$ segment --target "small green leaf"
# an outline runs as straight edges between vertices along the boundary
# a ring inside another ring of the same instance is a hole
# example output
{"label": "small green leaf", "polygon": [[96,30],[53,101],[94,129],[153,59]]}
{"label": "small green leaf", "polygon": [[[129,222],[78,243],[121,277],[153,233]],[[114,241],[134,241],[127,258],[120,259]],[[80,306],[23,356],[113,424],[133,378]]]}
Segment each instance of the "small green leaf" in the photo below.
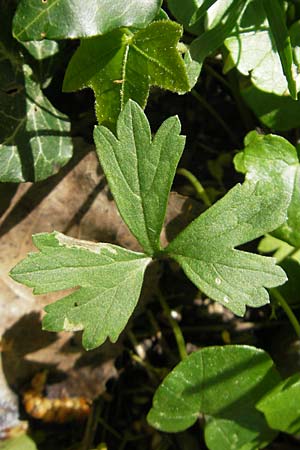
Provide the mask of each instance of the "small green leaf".
{"label": "small green leaf", "polygon": [[286,77],[290,93],[293,98],[297,100],[297,93],[296,84],[293,73],[293,57],[291,44],[286,23],[284,11],[278,0],[263,0],[263,8],[265,9],[271,32],[275,42],[278,53],[280,58],[283,71]]}
{"label": "small green leaf", "polygon": [[[278,50],[261,0],[247,0],[245,9],[238,20],[234,29],[224,42],[229,51],[232,62],[243,75],[247,76],[251,75],[251,81],[258,89],[278,95],[283,95],[288,94],[288,86],[286,78],[282,69],[282,64]],[[294,72],[294,77],[296,80],[296,67],[294,66],[289,70]],[[283,50],[280,46],[280,50],[285,51],[286,45]],[[294,96],[294,88],[291,87]]]}
{"label": "small green leaf", "polygon": [[298,434],[300,431],[300,374],[295,374],[276,386],[271,392],[267,393],[265,397],[258,402],[256,406],[258,410],[264,413],[266,419],[270,427],[276,430],[291,434]]}
{"label": "small green leaf", "polygon": [[270,189],[270,184],[258,183],[245,183],[241,185],[237,185],[232,189],[221,199],[194,221],[171,242],[164,252],[179,262],[186,274],[196,286],[212,299],[218,301],[238,315],[244,315],[246,305],[258,307],[268,303],[269,298],[265,287],[273,287],[284,283],[286,279],[285,273],[280,267],[275,265],[275,259],[248,253],[234,248],[246,243],[274,229],[286,219],[286,193]]}
{"label": "small green leaf", "polygon": [[237,164],[236,169],[246,174],[246,179],[250,179],[255,181],[263,179],[269,182],[276,188],[288,194],[287,213],[287,217],[284,224],[272,234],[280,239],[284,240],[295,247],[300,247],[300,215],[299,211],[300,193],[300,166],[296,148],[282,137],[274,135],[260,135],[254,131],[248,134],[245,140],[245,149],[236,158]]}
{"label": "small green leaf", "polygon": [[[245,445],[254,441],[264,442],[272,440],[275,435],[268,427],[263,415],[256,410],[255,405],[260,398],[280,381],[280,377],[273,364],[272,359],[263,351],[248,346],[209,347],[193,353],[180,363],[173,370],[164,380],[156,392],[153,401],[153,406],[148,415],[148,421],[154,427],[167,432],[175,432],[184,430],[195,423],[200,413],[205,414],[206,423],[205,428],[205,439],[210,450],[240,450]],[[257,446],[248,448],[261,448]],[[229,432],[234,429],[234,434]]]}
{"label": "small green leaf", "polygon": [[122,29],[116,30],[103,36],[82,41],[80,46],[72,58],[66,72],[63,87],[64,91],[72,91],[86,87],[91,87],[94,91],[96,99],[96,112],[99,123],[103,123],[114,128],[119,113],[130,98],[145,107],[151,84],[175,92],[183,93],[189,90],[189,83],[184,63],[182,58],[176,47],[182,32],[181,26],[171,21],[161,20],[151,24],[146,28],[135,33]]}
{"label": "small green leaf", "polygon": [[33,237],[34,243],[40,252],[30,254],[11,271],[11,276],[17,281],[33,288],[36,295],[71,288],[79,288],[72,293],[45,308],[47,314],[43,321],[44,329],[51,331],[72,331],[83,330],[83,344],[87,351],[101,345],[109,336],[113,343],[118,339],[119,334],[124,328],[137,303],[142,285],[144,272],[151,259],[140,253],[132,252],[110,244],[97,244],[71,238],[57,232],[38,234]]}
{"label": "small green leaf", "polygon": [[151,130],[147,119],[141,108],[134,101],[129,101],[119,116],[117,126],[117,139],[107,128],[100,126],[95,128],[94,137],[99,157],[121,216],[147,253],[152,255],[160,250],[159,240],[165,214],[168,197],[178,162],[183,151],[185,138],[179,135],[180,131],[180,123],[177,117],[168,118],[162,125],[151,142]]}
{"label": "small green leaf", "polygon": [[46,0],[37,2],[34,0],[21,0],[14,18],[14,25],[13,29],[14,35],[17,39],[22,41],[48,39],[59,39],[89,37],[103,34],[120,27],[130,27],[143,28],[154,19],[160,8],[162,0],[135,0],[128,2],[121,0],[87,0],[83,1],[79,0]]}

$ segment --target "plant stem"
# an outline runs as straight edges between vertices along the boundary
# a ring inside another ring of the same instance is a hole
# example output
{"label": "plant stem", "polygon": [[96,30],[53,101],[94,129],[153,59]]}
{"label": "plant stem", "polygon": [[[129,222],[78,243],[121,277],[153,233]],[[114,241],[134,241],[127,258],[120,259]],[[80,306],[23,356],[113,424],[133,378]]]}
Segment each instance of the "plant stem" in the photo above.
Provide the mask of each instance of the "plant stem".
{"label": "plant stem", "polygon": [[188,170],[184,168],[179,168],[176,173],[185,177],[185,178],[189,180],[196,192],[197,196],[198,197],[203,201],[206,207],[210,207],[212,203],[211,202],[205,190],[202,185],[196,177]]}
{"label": "plant stem", "polygon": [[196,98],[199,103],[212,115],[228,135],[230,139],[235,146],[239,146],[240,144],[238,140],[235,135],[228,126],[223,119],[211,105],[194,89],[193,90],[192,88],[191,93],[195,99]]}
{"label": "plant stem", "polygon": [[300,324],[297,318],[292,310],[284,298],[281,294],[277,289],[274,288],[270,290],[270,291],[272,295],[285,312],[289,319],[289,320],[293,327],[295,331],[298,338],[300,338]]}
{"label": "plant stem", "polygon": [[171,314],[171,311],[168,304],[165,299],[162,293],[158,291],[158,295],[159,301],[166,316],[173,331],[174,336],[176,341],[178,350],[181,360],[185,359],[188,356],[186,350],[186,346],[184,338],[180,327],[176,320],[174,320]]}

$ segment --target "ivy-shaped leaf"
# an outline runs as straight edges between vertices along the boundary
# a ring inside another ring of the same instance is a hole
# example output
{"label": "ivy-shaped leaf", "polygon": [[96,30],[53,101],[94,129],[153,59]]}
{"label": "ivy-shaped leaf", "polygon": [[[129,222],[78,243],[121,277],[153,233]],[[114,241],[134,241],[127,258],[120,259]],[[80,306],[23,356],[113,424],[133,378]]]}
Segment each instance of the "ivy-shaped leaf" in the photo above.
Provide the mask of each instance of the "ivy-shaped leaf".
{"label": "ivy-shaped leaf", "polygon": [[117,124],[117,138],[107,128],[100,126],[95,128],[94,137],[98,155],[121,215],[131,231],[139,241],[146,253],[153,255],[160,250],[159,239],[165,215],[168,197],[178,162],[184,149],[185,138],[179,135],[180,131],[180,122],[176,116],[168,119],[161,125],[152,142],[151,133],[148,121],[142,109],[133,101],[129,101],[119,116]]}
{"label": "ivy-shaped leaf", "polygon": [[82,41],[80,46],[73,56],[66,71],[63,87],[64,91],[72,91],[88,87],[94,90],[96,101],[96,112],[99,123],[103,123],[114,128],[118,115],[128,100],[132,99],[144,107],[148,97],[150,85],[154,85],[175,92],[183,93],[189,90],[189,83],[184,63],[182,58],[176,47],[182,32],[181,26],[174,22],[162,20],[151,24],[144,29],[134,33],[125,29],[119,29],[105,35]]}
{"label": "ivy-shaped leaf", "polygon": [[[0,132],[0,182],[40,181],[52,175],[68,162],[72,155],[73,148],[70,133],[70,123],[67,117],[54,108],[44,95],[38,84],[32,80],[32,72],[28,65],[22,65],[22,72],[16,71],[11,67],[12,78],[7,82],[5,78],[8,72],[6,71],[1,80],[6,88],[0,90],[0,115],[1,119]],[[9,64],[7,59],[6,64],[2,61],[0,67],[8,68]]]}
{"label": "ivy-shaped leaf", "polygon": [[16,38],[22,41],[48,39],[59,39],[89,37],[103,34],[120,27],[130,27],[143,28],[154,19],[160,8],[162,0],[132,0],[125,2],[122,0],[93,0],[42,0],[37,2],[36,0],[21,0],[14,18],[14,26],[13,31]]}
{"label": "ivy-shaped leaf", "polygon": [[[230,59],[229,68],[234,64],[243,75],[251,75],[252,83],[261,90],[279,95],[283,95],[289,93],[288,84],[282,68],[282,63],[280,58],[280,54],[276,47],[275,39],[273,35],[261,0],[248,0],[244,11],[237,22],[235,28],[229,37],[224,42],[230,53]],[[289,81],[293,96],[295,96],[295,82],[298,77],[296,66],[292,65],[288,70],[289,76]],[[287,51],[290,52],[290,43],[287,36],[288,47]],[[272,22],[272,28],[274,32],[274,25]],[[287,67],[288,63],[284,65]]]}
{"label": "ivy-shaped leaf", "polygon": [[261,399],[255,407],[264,414],[268,423],[271,428],[290,434],[298,434],[300,431],[300,375],[297,373],[276,386]]}
{"label": "ivy-shaped leaf", "polygon": [[[70,135],[70,124],[68,118],[53,107],[44,95],[38,84],[34,80],[34,74],[29,66],[25,64],[21,52],[22,48],[10,36],[9,26],[6,25],[0,29],[0,162],[0,182],[40,181],[57,172],[72,157],[72,141]],[[8,6],[4,4],[1,10],[5,21],[9,16],[6,10]]]}
{"label": "ivy-shaped leaf", "polygon": [[205,426],[204,430],[206,443],[210,450],[241,450],[245,444],[248,450],[256,450],[269,442],[275,437],[276,433],[269,428],[263,416],[255,407],[259,399],[280,381],[280,377],[270,357],[263,351],[247,346],[228,346],[209,347],[193,353],[177,365],[164,380],[154,395],[153,406],[148,415],[148,422],[154,427],[167,432],[176,432],[184,430],[194,424],[201,413],[205,415]]}
{"label": "ivy-shaped leaf", "polygon": [[296,148],[282,137],[274,135],[260,135],[254,131],[249,133],[245,139],[245,149],[235,156],[235,164],[236,170],[246,174],[246,179],[256,181],[262,179],[267,181],[279,190],[288,194],[289,200],[287,204],[287,217],[284,224],[272,234],[281,239],[296,247],[300,247],[300,214],[299,210],[300,198],[300,164]]}
{"label": "ivy-shaped leaf", "polygon": [[30,254],[11,271],[11,276],[17,281],[34,288],[34,294],[40,294],[70,288],[79,288],[71,294],[45,308],[47,314],[43,321],[43,328],[50,331],[70,331],[83,330],[83,345],[88,350],[101,345],[109,336],[112,342],[116,341],[120,333],[124,328],[138,301],[143,280],[144,272],[151,259],[140,253],[129,251],[117,246],[108,244],[96,244],[75,239],[65,236],[57,232],[34,235],[34,243],[40,252]]}
{"label": "ivy-shaped leaf", "polygon": [[286,205],[287,197],[278,190],[271,191],[271,185],[246,182],[242,185],[237,185],[233,188],[220,200],[195,220],[170,243],[165,252],[179,262],[186,274],[200,290],[213,299],[218,301],[238,315],[244,315],[246,305],[258,307],[268,303],[269,297],[265,287],[271,287],[283,284],[286,280],[286,275],[280,267],[275,265],[275,259],[245,252],[234,248],[265,234],[282,224],[286,216]]}

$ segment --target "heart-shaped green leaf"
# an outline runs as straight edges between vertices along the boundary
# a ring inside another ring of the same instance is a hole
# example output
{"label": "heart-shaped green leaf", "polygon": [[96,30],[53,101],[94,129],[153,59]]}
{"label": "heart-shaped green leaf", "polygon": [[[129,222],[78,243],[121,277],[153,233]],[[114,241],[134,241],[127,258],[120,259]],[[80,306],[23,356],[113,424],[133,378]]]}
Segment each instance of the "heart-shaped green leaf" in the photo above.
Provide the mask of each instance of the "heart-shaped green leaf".
{"label": "heart-shaped green leaf", "polygon": [[[272,359],[263,351],[248,346],[208,347],[193,353],[175,367],[172,371],[164,380],[156,392],[153,401],[153,406],[148,415],[148,421],[154,427],[167,432],[175,432],[183,430],[194,424],[201,413],[205,415],[205,440],[210,450],[239,450],[248,444],[248,450],[261,448],[259,444],[271,441],[277,433],[269,429],[263,415],[254,407],[260,398],[280,381],[280,377],[273,364]],[[256,446],[250,446],[254,441]]]}

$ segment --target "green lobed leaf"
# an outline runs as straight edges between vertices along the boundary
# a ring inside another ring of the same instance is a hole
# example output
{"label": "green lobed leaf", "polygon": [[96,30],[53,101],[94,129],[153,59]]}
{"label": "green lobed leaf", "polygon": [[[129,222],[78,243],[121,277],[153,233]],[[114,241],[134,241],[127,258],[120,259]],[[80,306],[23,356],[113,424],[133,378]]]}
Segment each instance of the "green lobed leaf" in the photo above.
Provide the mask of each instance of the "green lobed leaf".
{"label": "green lobed leaf", "polygon": [[284,240],[295,247],[300,247],[300,213],[299,209],[300,195],[300,167],[298,155],[295,147],[282,137],[274,135],[260,135],[254,131],[246,135],[245,144],[245,149],[235,157],[235,165],[237,170],[246,174],[246,179],[250,179],[254,181],[264,179],[282,191],[287,192],[289,199],[287,205],[287,217],[283,225],[273,233],[277,237]]}
{"label": "green lobed leaf", "polygon": [[180,123],[177,117],[171,117],[163,123],[152,141],[150,127],[146,116],[141,108],[134,101],[129,101],[119,116],[117,124],[117,137],[109,130],[102,126],[95,127],[94,138],[99,158],[122,218],[148,254],[152,255],[160,250],[159,239],[165,215],[168,197],[178,162],[183,151],[185,138],[179,135],[180,131]]}
{"label": "green lobed leaf", "polygon": [[[278,95],[284,95],[289,93],[287,81],[282,69],[282,65],[279,53],[269,24],[267,18],[266,13],[261,0],[247,0],[245,9],[239,18],[234,29],[224,42],[229,51],[232,62],[243,75],[251,76],[251,81],[258,89]],[[294,64],[289,71],[293,73],[294,80],[296,81],[297,75],[297,70]],[[283,51],[288,48],[285,45],[284,49],[279,49]],[[293,96],[295,93],[291,86]],[[289,74],[289,79],[293,75]]]}
{"label": "green lobed leaf", "polygon": [[[239,450],[251,442],[270,442],[277,434],[270,430],[262,414],[257,411],[255,405],[261,397],[280,381],[280,377],[270,357],[263,351],[252,347],[235,345],[236,346],[208,347],[193,353],[177,365],[164,380],[154,395],[153,406],[147,417],[149,423],[156,428],[168,432],[175,432],[183,430],[194,424],[201,413],[205,415],[206,422],[205,429],[205,440],[210,450]],[[261,446],[247,448],[257,449]]]}
{"label": "green lobed leaf", "polygon": [[120,0],[87,0],[83,1],[79,0],[45,0],[37,2],[36,0],[21,0],[19,4],[14,18],[13,31],[14,35],[17,39],[22,41],[48,39],[59,39],[89,37],[104,34],[114,29],[121,27],[131,27],[142,28],[151,22],[159,11],[162,1],[160,0],[131,0],[127,2]]}
{"label": "green lobed leaf", "polygon": [[118,338],[119,334],[124,328],[138,301],[143,280],[144,272],[151,259],[140,253],[133,252],[110,244],[95,243],[74,239],[57,232],[37,234],[33,237],[34,243],[40,252],[30,254],[11,271],[11,275],[14,280],[34,288],[34,293],[39,294],[77,287],[77,290],[45,308],[47,313],[43,321],[43,328],[50,331],[72,331],[83,330],[83,345],[88,351],[102,344],[108,336],[114,343]]}
{"label": "green lobed leaf", "polygon": [[257,409],[263,413],[270,427],[283,432],[291,434],[298,434],[300,431],[300,375],[297,373],[280,383],[264,396],[256,405]]}
{"label": "green lobed leaf", "polygon": [[283,72],[286,78],[290,94],[294,99],[297,99],[297,90],[293,72],[293,56],[290,38],[286,24],[285,14],[282,6],[278,0],[263,0],[263,7],[265,10],[269,24],[271,33],[276,44],[276,48],[280,58]]}
{"label": "green lobed leaf", "polygon": [[212,299],[218,301],[238,315],[244,315],[246,306],[259,307],[269,302],[269,297],[265,287],[271,287],[283,284],[286,280],[286,275],[280,267],[275,265],[275,259],[254,254],[235,249],[235,247],[246,243],[278,227],[286,219],[286,209],[287,197],[284,192],[272,188],[270,184],[246,182],[242,185],[237,185],[233,188],[220,200],[195,220],[170,243],[165,252],[179,263],[186,274],[197,287]]}
{"label": "green lobed leaf", "polygon": [[72,91],[86,87],[90,87],[94,90],[96,101],[96,112],[98,121],[114,128],[119,112],[123,109],[126,102],[131,99],[139,103],[143,108],[146,104],[150,86],[153,85],[176,92],[183,93],[189,90],[189,83],[188,78],[183,60],[176,47],[182,32],[181,26],[174,22],[163,20],[151,23],[148,27],[135,33],[125,29],[116,30],[103,36],[82,41],[80,46],[73,56],[66,71],[63,87],[64,91]]}

